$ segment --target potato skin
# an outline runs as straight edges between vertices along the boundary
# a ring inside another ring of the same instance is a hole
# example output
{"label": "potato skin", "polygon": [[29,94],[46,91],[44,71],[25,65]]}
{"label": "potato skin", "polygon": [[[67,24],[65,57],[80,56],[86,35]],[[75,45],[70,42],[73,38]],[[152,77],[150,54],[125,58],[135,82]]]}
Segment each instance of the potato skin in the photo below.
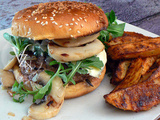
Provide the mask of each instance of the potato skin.
{"label": "potato skin", "polygon": [[107,52],[111,57],[113,60],[124,59],[134,58],[143,57],[141,58],[155,56],[160,54],[160,37],[156,37],[158,38],[153,38],[149,40],[146,41],[146,40],[143,41],[130,43],[122,44],[113,45],[108,48]]}
{"label": "potato skin", "polygon": [[145,81],[129,87],[112,92],[109,94],[104,95],[105,101],[120,109],[134,111],[138,112],[139,111],[148,110],[152,108],[154,106],[159,104],[160,102],[160,66],[150,77],[149,79]]}

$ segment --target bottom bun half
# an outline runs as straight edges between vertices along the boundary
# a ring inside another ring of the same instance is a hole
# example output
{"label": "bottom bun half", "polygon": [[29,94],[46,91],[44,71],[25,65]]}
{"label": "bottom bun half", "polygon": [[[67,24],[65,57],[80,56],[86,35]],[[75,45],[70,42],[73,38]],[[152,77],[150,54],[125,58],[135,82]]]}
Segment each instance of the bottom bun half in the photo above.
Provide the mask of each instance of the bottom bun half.
{"label": "bottom bun half", "polygon": [[65,99],[69,99],[79,97],[84,95],[93,91],[97,88],[98,88],[98,87],[102,81],[104,77],[106,70],[106,66],[105,66],[101,73],[102,74],[98,77],[100,78],[95,77],[91,77],[94,78],[90,80],[90,81],[93,86],[91,86],[86,82],[85,81],[83,82],[78,83],[75,85],[71,85],[67,86],[65,93]]}

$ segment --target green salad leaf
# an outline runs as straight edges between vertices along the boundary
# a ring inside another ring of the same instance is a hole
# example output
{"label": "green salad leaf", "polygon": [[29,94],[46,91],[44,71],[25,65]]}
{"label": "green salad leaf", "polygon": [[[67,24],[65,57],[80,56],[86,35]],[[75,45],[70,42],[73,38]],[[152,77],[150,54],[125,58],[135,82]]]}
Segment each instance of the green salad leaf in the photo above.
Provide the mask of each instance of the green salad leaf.
{"label": "green salad leaf", "polygon": [[[30,45],[29,40],[28,38],[19,37],[10,35],[8,33],[4,33],[3,36],[7,41],[17,49],[17,53],[18,55],[24,51],[25,48],[29,43]],[[15,55],[15,54],[12,50],[10,53],[11,55]]]}
{"label": "green salad leaf", "polygon": [[27,97],[29,95],[34,95],[38,92],[38,88],[36,91],[30,91],[26,89],[25,88],[22,81],[20,84],[16,81],[15,81],[14,85],[12,87],[12,91],[14,92],[13,97],[13,101],[15,102],[19,102],[20,103],[24,102],[26,96]]}
{"label": "green salad leaf", "polygon": [[122,36],[124,32],[125,24],[125,23],[118,24],[116,21],[117,17],[116,18],[115,13],[112,9],[111,12],[106,13],[106,15],[108,19],[109,24],[107,30],[103,30],[100,32],[100,36],[97,38],[102,41],[102,42],[105,46],[106,51],[108,47],[105,43],[108,42],[108,41],[110,37],[110,34],[113,38],[117,37]]}

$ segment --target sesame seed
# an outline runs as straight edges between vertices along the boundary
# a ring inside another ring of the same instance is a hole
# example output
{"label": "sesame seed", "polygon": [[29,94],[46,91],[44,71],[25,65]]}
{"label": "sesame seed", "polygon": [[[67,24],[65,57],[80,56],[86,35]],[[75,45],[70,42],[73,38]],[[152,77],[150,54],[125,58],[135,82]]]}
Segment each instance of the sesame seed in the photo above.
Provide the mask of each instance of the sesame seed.
{"label": "sesame seed", "polygon": [[37,17],[35,17],[35,20],[37,20]]}
{"label": "sesame seed", "polygon": [[79,29],[77,32],[78,33],[80,33]]}
{"label": "sesame seed", "polygon": [[70,25],[73,25],[73,23],[70,23]]}
{"label": "sesame seed", "polygon": [[31,29],[30,27],[27,33],[28,35],[31,34]]}
{"label": "sesame seed", "polygon": [[50,17],[50,20],[54,20],[54,18],[52,17]]}
{"label": "sesame seed", "polygon": [[79,21],[81,20],[77,18],[78,22]]}
{"label": "sesame seed", "polygon": [[72,37],[73,37],[73,35],[69,35]]}
{"label": "sesame seed", "polygon": [[80,17],[78,18],[82,20],[82,17]]}
{"label": "sesame seed", "polygon": [[55,16],[55,14],[52,15]]}
{"label": "sesame seed", "polygon": [[99,22],[97,19],[96,23],[98,24]]}
{"label": "sesame seed", "polygon": [[75,22],[76,25],[79,25],[77,24],[79,23]]}
{"label": "sesame seed", "polygon": [[47,17],[42,17],[42,19],[47,19]]}
{"label": "sesame seed", "polygon": [[43,23],[42,26],[46,25],[47,24]]}
{"label": "sesame seed", "polygon": [[83,28],[83,24],[81,24],[82,29]]}
{"label": "sesame seed", "polygon": [[69,26],[69,24],[64,24],[67,26]]}
{"label": "sesame seed", "polygon": [[85,22],[87,22],[87,19],[84,19]]}
{"label": "sesame seed", "polygon": [[48,24],[48,21],[46,21],[45,24]]}
{"label": "sesame seed", "polygon": [[57,24],[59,23],[55,22],[56,25],[59,25]]}
{"label": "sesame seed", "polygon": [[70,27],[68,31],[71,31],[71,29]]}
{"label": "sesame seed", "polygon": [[53,24],[58,25],[58,23],[54,21],[51,23],[55,23]]}
{"label": "sesame seed", "polygon": [[59,28],[62,28],[63,25],[60,25]]}
{"label": "sesame seed", "polygon": [[25,21],[28,21],[28,19],[25,19]]}
{"label": "sesame seed", "polygon": [[76,19],[72,18],[72,22],[73,21]]}
{"label": "sesame seed", "polygon": [[41,22],[42,25],[44,22]]}
{"label": "sesame seed", "polygon": [[36,21],[36,23],[40,23],[40,21]]}

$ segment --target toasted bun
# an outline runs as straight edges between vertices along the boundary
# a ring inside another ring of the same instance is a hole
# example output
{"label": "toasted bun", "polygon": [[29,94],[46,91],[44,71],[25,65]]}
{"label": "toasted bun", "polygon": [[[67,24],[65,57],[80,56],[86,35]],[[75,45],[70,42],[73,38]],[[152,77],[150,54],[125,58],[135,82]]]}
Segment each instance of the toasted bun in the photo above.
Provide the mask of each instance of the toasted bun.
{"label": "toasted bun", "polygon": [[16,13],[14,18],[13,19],[11,28],[12,32],[12,34],[16,36],[27,37],[35,40],[50,39],[62,39],[67,38],[65,39],[71,38],[75,38],[89,35],[100,31],[108,26],[108,21],[106,16],[102,9],[91,3],[76,2],[66,1],[62,1],[64,2],[59,2],[43,3],[27,8]]}
{"label": "toasted bun", "polygon": [[101,73],[102,74],[98,77],[100,78],[93,77],[92,81],[91,79],[90,81],[93,86],[93,87],[88,84],[89,83],[83,82],[78,83],[75,85],[71,85],[67,86],[65,93],[65,99],[69,99],[79,97],[91,92],[97,88],[100,84],[104,77],[106,70],[106,66],[105,66]]}

